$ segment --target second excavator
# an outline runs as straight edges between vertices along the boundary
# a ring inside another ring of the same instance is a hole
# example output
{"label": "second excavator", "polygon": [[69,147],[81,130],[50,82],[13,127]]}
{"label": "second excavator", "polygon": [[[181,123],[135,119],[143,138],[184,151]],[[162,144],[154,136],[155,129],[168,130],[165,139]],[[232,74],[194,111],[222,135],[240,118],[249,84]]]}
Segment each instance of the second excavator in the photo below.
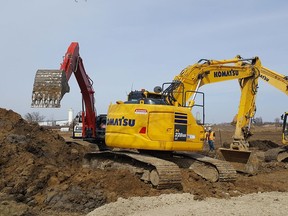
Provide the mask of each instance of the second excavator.
{"label": "second excavator", "polygon": [[[258,57],[246,59],[236,56],[235,58],[226,60],[209,60],[203,59],[193,65],[186,68],[169,83],[165,83],[160,87],[155,88],[153,93],[146,90],[130,92],[127,101],[119,101],[109,106],[107,114],[107,125],[105,135],[105,143],[109,149],[102,151],[87,153],[85,158],[91,166],[102,167],[109,161],[109,166],[113,163],[121,164],[138,175],[145,181],[150,182],[157,188],[181,187],[181,177],[180,168],[190,168],[203,177],[211,181],[234,181],[236,177],[236,169],[243,172],[254,173],[257,169],[257,158],[252,157],[247,140],[250,134],[249,126],[255,113],[255,101],[258,88],[258,79],[261,75],[262,66]],[[228,156],[227,160],[236,162],[236,165],[201,154],[205,141],[204,116],[204,93],[200,92],[199,88],[206,84],[231,80],[239,80],[241,95],[233,141],[230,149],[223,149],[223,156]],[[47,100],[42,93],[43,89],[39,88],[39,83],[45,83],[45,91],[50,91],[51,82],[47,82],[49,75],[49,70],[44,77],[38,70],[36,76],[33,91],[33,106]],[[65,70],[59,70],[58,74],[60,86],[56,101],[60,102],[67,85],[67,76],[65,79]],[[202,121],[195,118],[192,112],[195,107],[200,107],[203,111]],[[73,68],[77,68],[77,63],[82,63],[78,51],[76,61],[72,61]],[[202,97],[201,103],[196,103],[196,97]],[[76,56],[68,53],[72,50],[69,48],[65,56]],[[97,138],[96,133],[92,133],[92,137]],[[85,106],[93,105],[85,102]],[[78,43],[72,43],[71,46],[77,44],[78,50]],[[287,95],[287,82],[285,91]]]}

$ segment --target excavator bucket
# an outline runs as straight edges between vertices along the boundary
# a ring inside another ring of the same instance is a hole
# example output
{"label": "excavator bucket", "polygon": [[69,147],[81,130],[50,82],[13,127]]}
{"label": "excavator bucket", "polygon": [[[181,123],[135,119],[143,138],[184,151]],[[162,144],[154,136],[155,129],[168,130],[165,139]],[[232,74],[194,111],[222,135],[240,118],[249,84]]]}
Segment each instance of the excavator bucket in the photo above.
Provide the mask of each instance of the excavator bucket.
{"label": "excavator bucket", "polygon": [[32,96],[32,100],[31,107],[40,108],[59,108],[60,106],[60,102],[63,97],[65,93],[69,92],[69,87],[65,72],[60,70],[38,70],[36,73],[33,87]]}
{"label": "excavator bucket", "polygon": [[219,148],[220,153],[220,157],[224,160],[231,163],[234,168],[236,169],[236,171],[249,174],[254,175],[257,173],[259,166],[259,161],[257,155],[251,151],[237,150],[226,148]]}

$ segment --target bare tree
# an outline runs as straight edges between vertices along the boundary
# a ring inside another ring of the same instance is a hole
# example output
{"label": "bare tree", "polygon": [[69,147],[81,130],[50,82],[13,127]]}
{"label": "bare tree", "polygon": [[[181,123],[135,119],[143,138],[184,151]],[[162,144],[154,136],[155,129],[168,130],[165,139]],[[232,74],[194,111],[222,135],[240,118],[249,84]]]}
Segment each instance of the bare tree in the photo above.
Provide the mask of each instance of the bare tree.
{"label": "bare tree", "polygon": [[275,118],[274,122],[275,120],[275,127],[280,127],[281,126],[280,119],[281,118],[276,117],[278,118]]}
{"label": "bare tree", "polygon": [[258,125],[263,125],[263,122],[262,117],[257,117],[253,119],[254,124],[260,126]]}
{"label": "bare tree", "polygon": [[36,122],[38,123],[39,122],[43,121],[45,118],[46,117],[42,115],[41,116],[39,112],[33,112],[31,113],[27,113],[24,117],[29,123]]}

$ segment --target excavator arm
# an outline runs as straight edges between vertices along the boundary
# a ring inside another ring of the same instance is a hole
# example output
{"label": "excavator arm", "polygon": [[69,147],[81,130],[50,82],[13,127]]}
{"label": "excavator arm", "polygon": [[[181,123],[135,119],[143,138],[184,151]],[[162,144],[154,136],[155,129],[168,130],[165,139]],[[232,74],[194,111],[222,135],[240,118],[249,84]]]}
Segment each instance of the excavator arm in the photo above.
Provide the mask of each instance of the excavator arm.
{"label": "excavator arm", "polygon": [[[260,76],[263,80],[273,86],[287,95],[288,93],[288,77],[278,73],[274,71],[262,66]],[[288,144],[288,123],[287,118],[288,114],[286,111],[282,116],[283,123],[282,138],[282,142],[285,146],[286,145]]]}
{"label": "excavator arm", "polygon": [[96,110],[94,106],[95,102],[94,95],[93,82],[86,73],[85,70],[82,59],[79,54],[79,44],[76,42],[72,42],[68,48],[61,65],[60,70],[39,70],[36,72],[32,94],[32,107],[55,108],[60,107],[60,103],[65,93],[69,92],[69,87],[68,82],[73,72],[74,74],[82,94],[83,105],[82,112],[82,125],[83,123],[82,133],[83,137],[92,137],[96,138]]}
{"label": "excavator arm", "polygon": [[163,91],[166,102],[171,105],[182,106],[187,106],[192,109],[197,92],[200,87],[207,84],[238,79],[241,91],[241,96],[238,111],[236,127],[234,135],[233,148],[240,149],[247,149],[247,145],[246,140],[250,133],[249,130],[251,119],[253,118],[256,109],[255,102],[258,85],[258,78],[260,74],[261,63],[258,57],[247,59],[243,59],[239,56],[237,56],[233,59],[225,60],[201,60],[197,63],[184,69],[180,74],[176,76],[170,86]]}
{"label": "excavator arm", "polygon": [[274,71],[262,66],[261,68],[260,77],[261,78],[266,82],[284,93],[288,95],[288,77],[278,73]]}
{"label": "excavator arm", "polygon": [[[253,173],[257,172],[258,166],[258,160],[256,155],[249,151],[249,144],[247,140],[250,135],[251,137],[250,126],[251,121],[255,114],[256,108],[255,103],[258,85],[258,79],[259,77],[269,84],[288,95],[288,78],[285,76],[262,66],[258,57],[247,59],[243,59],[237,55],[234,59],[217,61],[213,60],[202,60],[195,64],[186,68],[178,75],[174,79],[171,85],[163,91],[165,100],[167,104],[171,105],[187,107],[192,110],[196,93],[201,86],[208,84],[230,80],[238,79],[240,85],[241,95],[237,115],[235,120],[236,124],[233,141],[230,145],[230,149],[219,148],[219,149],[226,161],[230,161],[238,171],[254,174]],[[283,129],[283,143],[286,144],[285,135],[285,129]]]}

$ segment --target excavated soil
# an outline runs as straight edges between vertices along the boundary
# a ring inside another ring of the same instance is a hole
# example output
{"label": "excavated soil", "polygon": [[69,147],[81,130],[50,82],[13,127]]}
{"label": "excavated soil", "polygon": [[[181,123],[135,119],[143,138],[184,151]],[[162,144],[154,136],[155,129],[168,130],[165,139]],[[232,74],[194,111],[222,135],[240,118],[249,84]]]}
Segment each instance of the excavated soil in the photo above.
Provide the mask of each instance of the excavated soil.
{"label": "excavated soil", "polygon": [[[202,200],[208,197],[221,198],[228,198],[256,192],[269,192],[273,191],[288,192],[288,164],[273,161],[262,163],[258,175],[252,176],[238,174],[236,182],[231,183],[223,182],[212,183],[205,180],[190,170],[182,170],[182,190],[158,190],[143,182],[128,171],[121,169],[97,169],[83,168],[83,155],[97,148],[93,145],[80,145],[74,142],[66,143],[62,135],[55,130],[44,128],[36,124],[30,124],[23,120],[20,115],[10,110],[0,109],[0,210],[0,215],[84,215],[96,208],[115,201],[119,198],[140,197],[175,193],[192,193],[195,200]],[[260,128],[254,137],[253,145],[254,151],[265,151],[280,145],[282,131],[278,128]],[[232,139],[233,129],[229,126],[219,126],[216,130],[216,146],[219,147]]]}

